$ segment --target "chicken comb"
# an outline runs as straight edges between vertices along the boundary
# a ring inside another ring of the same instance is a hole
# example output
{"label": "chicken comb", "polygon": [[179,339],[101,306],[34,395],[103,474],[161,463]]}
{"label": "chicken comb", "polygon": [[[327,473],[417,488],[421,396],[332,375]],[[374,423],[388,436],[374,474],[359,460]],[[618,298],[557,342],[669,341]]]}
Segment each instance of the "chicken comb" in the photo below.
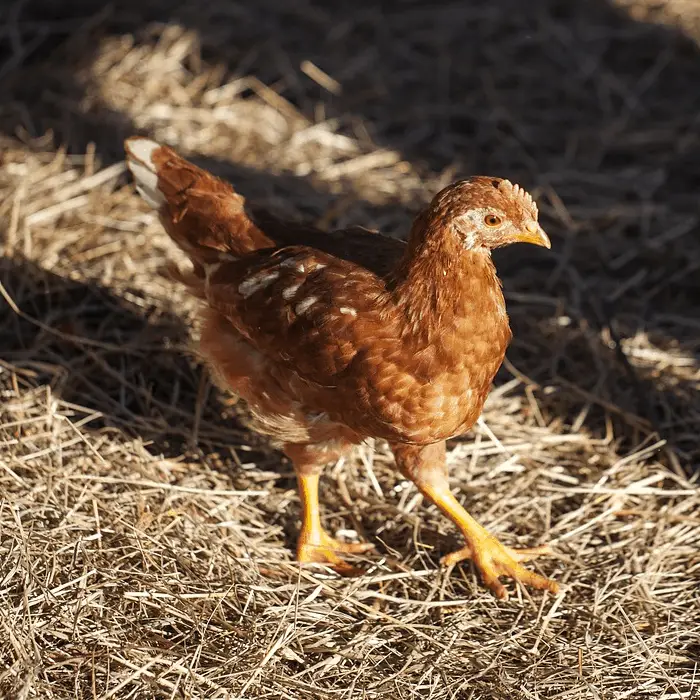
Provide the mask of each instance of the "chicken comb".
{"label": "chicken comb", "polygon": [[509,179],[503,179],[500,184],[499,188],[507,189],[516,197],[528,205],[536,217],[538,214],[538,208],[531,195],[523,188],[517,184],[512,183]]}

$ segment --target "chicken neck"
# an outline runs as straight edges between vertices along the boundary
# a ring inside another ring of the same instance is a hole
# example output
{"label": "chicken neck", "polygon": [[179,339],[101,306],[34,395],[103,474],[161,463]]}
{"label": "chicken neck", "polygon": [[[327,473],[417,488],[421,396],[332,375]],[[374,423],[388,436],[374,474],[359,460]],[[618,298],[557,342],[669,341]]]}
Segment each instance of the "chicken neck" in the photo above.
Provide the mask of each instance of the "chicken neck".
{"label": "chicken neck", "polygon": [[489,249],[481,247],[469,247],[449,224],[432,222],[423,214],[414,222],[405,252],[393,274],[390,283],[394,303],[405,323],[405,332],[429,341],[446,334],[463,332],[466,324],[473,330],[476,325],[480,334],[492,335],[496,346],[505,340],[504,350],[510,337],[504,299]]}

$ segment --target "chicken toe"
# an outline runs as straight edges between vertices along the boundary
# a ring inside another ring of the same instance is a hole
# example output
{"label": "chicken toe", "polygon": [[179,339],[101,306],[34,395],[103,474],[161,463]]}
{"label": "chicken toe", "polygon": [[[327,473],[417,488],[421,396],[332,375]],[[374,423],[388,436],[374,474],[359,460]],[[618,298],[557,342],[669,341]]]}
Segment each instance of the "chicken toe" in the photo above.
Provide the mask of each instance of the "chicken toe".
{"label": "chicken toe", "polygon": [[475,538],[466,546],[443,557],[441,563],[445,566],[452,566],[464,560],[471,559],[478,570],[485,586],[489,588],[497,598],[505,600],[509,597],[506,589],[499,579],[500,576],[509,577],[523,584],[539,590],[547,590],[554,594],[559,593],[559,587],[556,582],[527,569],[521,563],[552,552],[547,545],[524,549],[512,549],[504,545],[494,537],[490,535],[483,538]]}
{"label": "chicken toe", "polygon": [[363,573],[362,569],[352,565],[343,559],[342,554],[362,554],[374,548],[372,543],[346,543],[338,541],[329,535],[322,528],[312,530],[302,530],[297,547],[297,560],[301,563],[317,563],[326,564],[342,575],[351,576]]}

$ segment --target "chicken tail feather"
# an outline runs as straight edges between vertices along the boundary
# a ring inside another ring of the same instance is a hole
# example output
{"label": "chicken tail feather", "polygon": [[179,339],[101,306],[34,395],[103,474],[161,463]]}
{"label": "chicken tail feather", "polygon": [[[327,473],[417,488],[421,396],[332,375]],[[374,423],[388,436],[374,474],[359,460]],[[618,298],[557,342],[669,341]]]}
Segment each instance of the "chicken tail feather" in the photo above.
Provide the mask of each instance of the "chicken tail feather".
{"label": "chicken tail feather", "polygon": [[248,254],[260,248],[268,247],[273,244],[246,214],[244,198],[235,192],[232,186],[181,157],[169,147],[145,137],[132,137],[125,141],[126,163],[135,181],[136,189],[145,201],[158,212],[165,229],[172,239],[192,260],[195,277],[203,279],[206,266]]}
{"label": "chicken tail feather", "polygon": [[158,187],[158,170],[154,156],[155,151],[161,148],[157,142],[144,138],[132,138],[126,142],[127,164],[134,178],[137,191],[148,205],[157,210],[166,202],[165,196]]}

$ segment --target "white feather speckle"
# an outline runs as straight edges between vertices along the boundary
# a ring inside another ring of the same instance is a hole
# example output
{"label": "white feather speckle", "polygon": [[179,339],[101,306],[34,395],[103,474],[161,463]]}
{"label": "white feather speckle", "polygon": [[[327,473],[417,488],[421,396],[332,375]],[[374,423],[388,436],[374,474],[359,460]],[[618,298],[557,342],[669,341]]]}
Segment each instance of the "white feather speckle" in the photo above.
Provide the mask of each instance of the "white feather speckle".
{"label": "white feather speckle", "polygon": [[353,317],[357,317],[357,310],[351,307],[340,307],[339,310],[340,313],[345,315],[349,315]]}
{"label": "white feather speckle", "polygon": [[249,297],[253,294],[263,289],[276,280],[279,276],[279,271],[273,271],[258,274],[248,278],[241,283],[238,288],[238,292],[245,298]]}
{"label": "white feather speckle", "polygon": [[295,306],[295,313],[298,315],[302,315],[312,306],[318,301],[318,297],[311,296],[306,298],[300,302]]}
{"label": "white feather speckle", "polygon": [[294,297],[301,286],[301,283],[298,283],[285,288],[282,292],[282,296],[284,300],[289,301]]}

